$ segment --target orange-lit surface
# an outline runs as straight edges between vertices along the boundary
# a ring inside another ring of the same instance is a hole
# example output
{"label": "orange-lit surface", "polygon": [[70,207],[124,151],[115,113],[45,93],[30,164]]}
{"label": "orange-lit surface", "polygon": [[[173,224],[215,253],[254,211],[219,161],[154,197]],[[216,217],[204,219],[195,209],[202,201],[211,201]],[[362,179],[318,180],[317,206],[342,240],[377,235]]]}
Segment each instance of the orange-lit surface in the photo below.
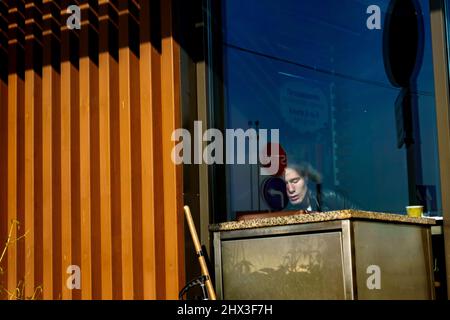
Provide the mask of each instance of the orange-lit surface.
{"label": "orange-lit surface", "polygon": [[[112,1],[100,0],[94,5],[87,1],[78,1],[81,9],[81,30],[71,30],[66,27],[67,7],[77,1],[20,1],[1,1],[1,55],[8,68],[6,75],[0,79],[0,242],[6,243],[11,220],[18,220],[21,228],[13,232],[13,238],[26,234],[24,238],[9,246],[2,263],[5,272],[0,281],[11,293],[22,280],[25,284],[24,297],[32,297],[36,287],[42,286],[43,291],[37,298],[52,299],[175,299],[184,283],[182,187],[181,169],[170,161],[170,152],[174,144],[170,139],[172,131],[180,126],[179,81],[179,46],[173,35],[173,13],[170,1],[162,1],[159,8],[148,1]],[[81,267],[81,289],[69,289],[65,284],[70,275],[66,271],[71,264]],[[160,34],[155,35],[153,19],[158,19]],[[7,292],[2,292],[1,298],[8,298]]]}

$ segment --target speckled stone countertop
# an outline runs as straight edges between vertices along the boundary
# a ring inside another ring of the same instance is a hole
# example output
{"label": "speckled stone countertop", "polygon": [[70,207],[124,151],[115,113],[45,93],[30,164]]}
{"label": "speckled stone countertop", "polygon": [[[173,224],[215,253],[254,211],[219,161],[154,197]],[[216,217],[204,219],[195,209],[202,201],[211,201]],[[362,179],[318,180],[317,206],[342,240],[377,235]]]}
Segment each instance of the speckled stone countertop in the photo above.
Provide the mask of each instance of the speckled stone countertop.
{"label": "speckled stone countertop", "polygon": [[296,214],[294,210],[292,214],[293,215],[258,219],[253,219],[238,221],[233,221],[210,225],[209,229],[214,232],[219,231],[226,231],[246,229],[259,228],[273,226],[279,226],[295,224],[299,224],[349,219],[368,220],[373,220],[387,222],[404,223],[428,225],[435,225],[436,223],[434,219],[428,218],[413,218],[405,215],[385,213],[354,210],[343,210],[341,211],[320,212],[304,214],[306,213]]}

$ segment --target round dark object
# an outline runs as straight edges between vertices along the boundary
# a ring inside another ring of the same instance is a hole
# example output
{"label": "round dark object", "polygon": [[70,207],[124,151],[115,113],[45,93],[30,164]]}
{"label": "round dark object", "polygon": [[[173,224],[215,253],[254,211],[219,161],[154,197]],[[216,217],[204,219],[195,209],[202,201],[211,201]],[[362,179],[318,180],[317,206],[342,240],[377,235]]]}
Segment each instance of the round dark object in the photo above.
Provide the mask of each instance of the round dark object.
{"label": "round dark object", "polygon": [[424,45],[424,34],[423,17],[420,5],[417,0],[391,0],[385,19],[383,37],[383,54],[385,69],[389,79],[392,84],[397,87],[408,87],[412,81],[416,78],[422,64]]}
{"label": "round dark object", "polygon": [[266,203],[270,208],[271,210],[280,211],[287,207],[289,201],[286,190],[286,185],[283,179],[276,177],[270,177],[263,182],[262,195]]}

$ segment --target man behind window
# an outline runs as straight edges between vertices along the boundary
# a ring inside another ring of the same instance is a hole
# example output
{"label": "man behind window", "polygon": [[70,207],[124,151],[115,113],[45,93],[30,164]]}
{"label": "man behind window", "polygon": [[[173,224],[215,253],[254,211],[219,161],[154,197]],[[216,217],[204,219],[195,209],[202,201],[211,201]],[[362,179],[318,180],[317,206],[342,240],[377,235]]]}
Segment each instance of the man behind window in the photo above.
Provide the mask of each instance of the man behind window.
{"label": "man behind window", "polygon": [[[289,164],[285,169],[283,175],[286,185],[286,191],[290,202],[286,209],[291,210],[322,211],[329,211],[349,209],[358,209],[357,206],[344,197],[331,190],[322,190],[321,185],[321,176],[309,163],[302,163],[298,164]],[[309,188],[309,183],[316,183],[316,190],[314,191]]]}

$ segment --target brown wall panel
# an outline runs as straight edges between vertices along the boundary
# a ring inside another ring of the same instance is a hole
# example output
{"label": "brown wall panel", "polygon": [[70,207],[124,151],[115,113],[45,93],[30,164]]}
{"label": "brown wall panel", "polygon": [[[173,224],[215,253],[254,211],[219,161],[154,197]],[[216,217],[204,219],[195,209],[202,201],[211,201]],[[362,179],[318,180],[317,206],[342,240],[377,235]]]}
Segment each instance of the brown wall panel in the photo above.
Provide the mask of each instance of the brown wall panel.
{"label": "brown wall panel", "polygon": [[[70,226],[65,228],[70,228],[70,233],[63,237],[70,235],[71,242],[70,247],[63,247],[63,250],[67,252],[70,250],[71,257],[70,264],[81,268],[82,264],[81,247],[81,183],[81,148],[80,119],[80,85],[81,81],[80,72],[80,31],[75,29],[69,29],[66,31],[67,26],[63,23],[69,18],[67,12],[61,17],[62,35],[62,62],[65,69],[62,70],[62,76],[69,77],[66,70],[70,62],[70,96],[62,96],[66,101],[70,100],[70,115],[65,116],[70,118],[70,163],[66,164],[70,167],[70,192],[71,196],[70,211]],[[80,283],[81,287],[70,290],[72,295],[72,299],[77,300],[82,298],[81,290],[83,285]],[[69,5],[75,4],[79,5],[79,1],[64,0],[62,3],[61,12],[64,12]],[[67,221],[68,212],[64,212],[62,218]],[[69,276],[65,269],[63,275],[63,279]],[[80,268],[81,276],[83,276],[83,272]],[[69,90],[65,88],[62,90]]]}
{"label": "brown wall panel", "polygon": [[[109,1],[109,8],[108,12],[110,20],[110,27],[109,48],[108,52],[112,58],[110,82],[111,83],[110,108],[110,136],[111,142],[110,147],[111,153],[110,157],[111,165],[111,226],[112,239],[111,241],[112,249],[112,270],[113,292],[113,299],[122,299],[122,293],[123,289],[122,280],[122,251],[121,204],[121,173],[120,156],[121,148],[119,143],[121,134],[120,127],[120,112],[121,106],[119,84],[119,51],[118,40],[119,36],[118,27],[118,7],[116,1]],[[108,242],[108,239],[103,240]]]}
{"label": "brown wall panel", "polygon": [[132,185],[131,178],[131,107],[132,109],[131,82],[133,77],[134,65],[136,59],[129,46],[130,13],[129,10],[130,1],[127,0],[119,2],[119,84],[120,103],[119,120],[120,144],[120,163],[121,209],[122,263],[122,299],[133,299],[133,251],[132,202],[131,189]]}
{"label": "brown wall panel", "polygon": [[[117,16],[117,10],[110,1],[99,1],[99,35],[100,43],[99,74],[103,76],[99,84],[99,124],[100,184],[100,224],[101,228],[100,232],[101,236],[101,271],[102,299],[113,299],[113,274],[112,245],[112,212],[111,207],[112,203],[111,198],[112,193],[111,174],[111,127],[110,113],[113,105],[118,106],[118,66],[117,61],[112,57],[119,48],[113,48],[114,44],[110,41],[110,37],[117,36],[117,22],[114,18],[114,11]],[[109,51],[113,51],[112,55]]]}
{"label": "brown wall panel", "polygon": [[95,22],[90,19],[93,8],[89,5],[88,1],[81,1],[80,5],[82,17],[81,21],[80,40],[80,107],[79,111],[80,127],[80,200],[81,205],[80,210],[81,226],[81,263],[80,267],[82,276],[81,289],[83,299],[91,299],[93,296],[93,253],[92,248],[93,244],[92,237],[95,235],[94,228],[100,227],[98,223],[94,224],[94,216],[99,215],[98,208],[98,155],[98,137],[98,90],[99,86],[98,71],[98,64],[94,55],[97,51],[95,47],[92,48],[98,40]]}
{"label": "brown wall panel", "polygon": [[[174,144],[170,139],[172,131],[180,125],[179,94],[179,46],[174,36],[173,8],[170,1],[101,0],[97,1],[43,1],[20,0],[0,2],[0,241],[6,241],[10,220],[20,220],[20,229],[14,231],[12,239],[26,235],[9,247],[2,263],[4,274],[0,279],[10,293],[23,283],[23,298],[64,299],[175,299],[184,284],[182,186],[181,168],[171,162],[170,154]],[[65,23],[70,15],[66,7],[75,3],[81,7],[81,30],[71,29]],[[71,265],[80,266],[82,288],[70,288],[73,273],[66,273]],[[9,298],[4,289],[0,298]]]}
{"label": "brown wall panel", "polygon": [[[74,225],[72,222],[79,221],[77,213],[80,211],[73,210],[73,204],[77,202],[73,188],[72,173],[72,161],[75,153],[72,151],[74,135],[79,131],[74,131],[72,126],[73,120],[72,116],[73,110],[78,110],[79,106],[79,82],[78,61],[73,59],[73,52],[78,52],[79,35],[76,30],[71,30],[63,23],[68,19],[68,14],[65,9],[73,1],[63,1],[61,9],[61,119],[61,212],[61,269],[62,299],[66,300],[78,297],[67,285],[67,279],[69,275],[67,271],[70,265],[79,265],[79,260],[76,260],[73,248],[75,246],[79,249],[79,238],[74,237],[72,230]],[[76,226],[80,226],[77,222]]]}
{"label": "brown wall panel", "polygon": [[[0,82],[0,155],[1,153],[0,160],[0,239],[1,243],[5,244],[8,236],[8,202],[7,198],[8,178],[8,156],[7,158],[8,150],[8,89],[7,80],[6,82],[2,79]],[[2,272],[0,275],[0,283],[6,287],[8,284],[7,272],[8,256],[7,254],[2,256],[1,267]],[[0,292],[0,298],[6,298],[6,292]]]}
{"label": "brown wall panel", "polygon": [[[1,243],[6,243],[8,234],[8,202],[7,198],[8,182],[8,177],[7,173],[8,167],[8,90],[8,19],[8,7],[6,3],[2,1],[0,4],[0,239]],[[8,283],[7,276],[7,270],[8,256],[3,254],[1,262],[0,284],[6,287]],[[0,292],[0,298],[7,298],[6,292]]]}
{"label": "brown wall panel", "polygon": [[56,159],[56,152],[54,149],[53,141],[56,135],[54,131],[58,131],[55,115],[60,106],[60,79],[58,67],[58,62],[59,58],[55,50],[59,41],[58,35],[55,31],[57,21],[53,14],[53,5],[51,1],[43,1],[44,10],[43,23],[44,27],[43,34],[43,69],[42,73],[43,77],[42,84],[43,89],[42,98],[42,201],[43,254],[42,256],[43,266],[43,299],[56,299],[58,294],[55,290],[53,281],[55,277],[54,262],[54,246],[58,245],[53,233],[54,214],[58,214],[59,208],[54,206],[59,204],[55,198],[59,192],[56,180],[53,163]]}
{"label": "brown wall panel", "polygon": [[121,143],[121,184],[126,184],[127,191],[122,193],[122,218],[121,222],[122,228],[122,260],[123,298],[128,299],[135,298],[139,299],[143,298],[142,231],[142,194],[141,141],[141,125],[139,59],[139,5],[133,1],[122,1],[119,6],[119,80],[119,87],[121,107],[120,119]]}
{"label": "brown wall panel", "polygon": [[[7,167],[8,187],[7,198],[8,208],[7,206],[8,214],[8,228],[12,221],[17,221],[17,116],[19,100],[18,92],[20,91],[23,86],[23,82],[17,75],[13,74],[8,77],[8,144],[7,159],[8,163]],[[12,245],[8,247],[8,262],[7,266],[8,274],[8,288],[15,288],[18,281],[17,276],[17,246]],[[12,239],[17,238],[17,229],[15,226],[11,235]]]}
{"label": "brown wall panel", "polygon": [[[33,232],[35,237],[32,237],[34,253],[34,284],[37,298],[43,298],[43,292],[38,289],[43,287],[44,271],[43,252],[44,248],[43,241],[43,230],[44,232],[43,223],[43,146],[43,89],[42,84],[43,79],[41,78],[40,88],[41,87],[40,93],[37,93],[40,101],[35,101],[34,108],[34,147],[33,145],[34,153],[34,209],[33,223],[34,228]],[[43,52],[41,49],[38,55],[33,58],[37,71],[41,77],[43,76],[43,60],[42,56]],[[43,33],[41,29],[37,36],[42,40]],[[31,201],[28,198],[24,201]],[[42,19],[41,11],[39,13]]]}
{"label": "brown wall panel", "polygon": [[[6,243],[8,234],[8,202],[7,198],[8,178],[7,169],[8,171],[8,156],[7,158],[8,150],[8,88],[7,79],[7,75],[3,75],[0,79],[0,152],[1,156],[0,157],[0,240],[2,244]],[[7,268],[8,256],[4,255],[2,259],[2,274],[0,274],[0,283],[7,286]],[[5,298],[6,296],[5,292],[1,292],[0,298]],[[3,58],[7,57],[6,53]]]}
{"label": "brown wall panel", "polygon": [[164,197],[165,262],[166,274],[166,299],[177,299],[179,290],[179,283],[184,283],[184,246],[183,242],[184,236],[183,232],[184,228],[184,217],[182,205],[182,185],[181,166],[176,166],[171,159],[171,152],[176,143],[169,139],[174,129],[181,128],[180,99],[179,87],[180,81],[180,68],[179,64],[180,56],[180,48],[174,37],[173,21],[174,11],[173,4],[169,1],[163,1],[161,4],[161,34],[162,42],[161,77],[162,109],[162,157],[164,177],[163,183]]}
{"label": "brown wall panel", "polygon": [[142,157],[141,161],[142,171],[142,194],[146,196],[142,196],[142,239],[143,261],[143,290],[144,298],[149,299],[153,299],[157,298],[157,288],[161,283],[157,284],[158,280],[164,278],[160,276],[164,269],[157,257],[156,242],[162,243],[164,239],[157,238],[157,234],[163,234],[160,230],[156,230],[157,223],[156,216],[162,214],[161,198],[158,198],[158,185],[153,183],[156,179],[154,174],[160,161],[158,157],[160,153],[156,149],[158,146],[158,131],[154,135],[155,130],[160,122],[160,118],[157,118],[157,108],[160,104],[160,97],[154,93],[159,92],[157,87],[158,81],[152,81],[152,70],[160,70],[160,55],[150,41],[152,29],[150,21],[151,17],[150,1],[141,1],[141,22],[140,67],[141,131],[141,143]]}
{"label": "brown wall panel", "polygon": [[24,172],[25,190],[23,199],[25,219],[24,223],[26,235],[24,240],[25,248],[25,268],[24,291],[25,297],[33,297],[37,285],[35,279],[35,262],[36,258],[35,241],[35,167],[36,163],[35,158],[35,109],[42,109],[42,71],[41,67],[42,45],[42,28],[41,21],[42,13],[39,1],[27,1],[25,6],[26,14],[26,19],[25,26],[26,30],[25,39],[25,104],[25,146],[24,150],[25,166]]}
{"label": "brown wall panel", "polygon": [[43,73],[43,102],[42,119],[43,123],[42,127],[43,161],[43,237],[43,266],[44,276],[43,280],[44,294],[44,298],[53,298],[53,228],[53,170],[52,156],[53,152],[52,115],[52,95],[55,95],[54,91],[56,87],[52,84],[57,81],[57,76],[55,71],[50,67],[45,67]]}
{"label": "brown wall panel", "polygon": [[130,49],[129,53],[130,63],[130,93],[130,100],[131,148],[131,156],[132,210],[132,235],[133,257],[133,283],[134,299],[143,299],[143,252],[142,235],[143,231],[142,226],[142,198],[143,194],[142,189],[142,138],[141,131],[142,125],[147,128],[147,124],[142,124],[142,113],[140,97],[140,67],[139,40],[140,26],[139,21],[140,15],[139,4],[133,1],[129,5],[129,42]]}
{"label": "brown wall panel", "polygon": [[[24,192],[24,102],[25,95],[24,80],[24,5],[23,1],[9,1],[8,16],[8,55],[9,59],[8,64],[8,139],[8,174],[8,187],[7,196],[8,206],[8,227],[16,222],[24,223],[24,208],[23,204]],[[21,290],[24,279],[24,246],[23,242],[13,241],[8,245],[8,261],[7,265],[8,273],[8,287],[10,296],[13,297],[21,296]],[[18,223],[14,227],[11,236],[13,240],[21,236],[22,229]]]}

